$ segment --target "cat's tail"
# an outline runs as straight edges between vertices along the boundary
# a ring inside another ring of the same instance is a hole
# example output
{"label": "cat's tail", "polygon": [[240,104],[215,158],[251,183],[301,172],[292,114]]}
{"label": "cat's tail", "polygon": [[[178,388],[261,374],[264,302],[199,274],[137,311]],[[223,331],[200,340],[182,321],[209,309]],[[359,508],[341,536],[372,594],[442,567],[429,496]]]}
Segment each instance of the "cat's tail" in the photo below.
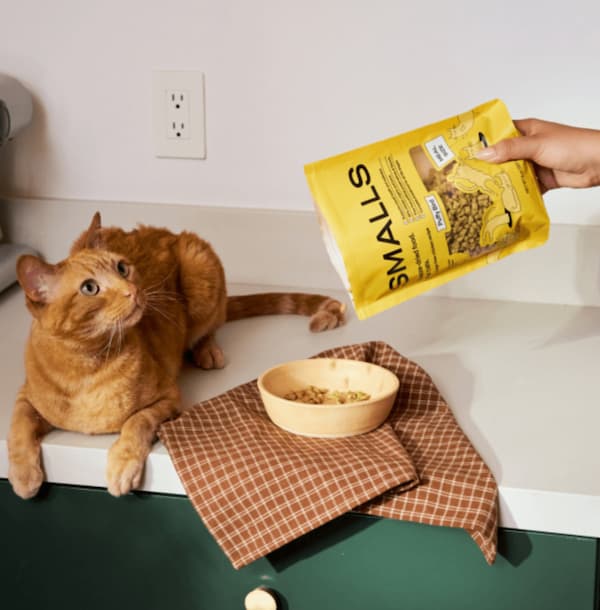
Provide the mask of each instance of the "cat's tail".
{"label": "cat's tail", "polygon": [[229,296],[227,303],[227,322],[255,316],[286,314],[292,314],[310,316],[309,328],[313,332],[319,332],[335,328],[343,324],[345,320],[344,312],[347,306],[338,300],[323,295],[302,293],[279,293],[275,292],[234,296]]}

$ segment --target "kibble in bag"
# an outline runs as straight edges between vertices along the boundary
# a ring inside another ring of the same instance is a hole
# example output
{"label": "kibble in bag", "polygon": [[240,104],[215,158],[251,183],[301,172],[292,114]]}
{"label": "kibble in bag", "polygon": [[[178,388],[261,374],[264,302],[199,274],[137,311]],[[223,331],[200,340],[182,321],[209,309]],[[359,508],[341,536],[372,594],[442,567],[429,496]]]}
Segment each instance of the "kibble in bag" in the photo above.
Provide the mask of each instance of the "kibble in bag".
{"label": "kibble in bag", "polygon": [[358,317],[363,319],[514,252],[528,249],[545,243],[549,230],[549,221],[531,164],[523,160],[494,165],[474,158],[476,152],[503,139],[519,135],[504,104],[495,99],[458,116],[305,166],[305,173],[320,216],[324,239],[330,256],[351,294]]}

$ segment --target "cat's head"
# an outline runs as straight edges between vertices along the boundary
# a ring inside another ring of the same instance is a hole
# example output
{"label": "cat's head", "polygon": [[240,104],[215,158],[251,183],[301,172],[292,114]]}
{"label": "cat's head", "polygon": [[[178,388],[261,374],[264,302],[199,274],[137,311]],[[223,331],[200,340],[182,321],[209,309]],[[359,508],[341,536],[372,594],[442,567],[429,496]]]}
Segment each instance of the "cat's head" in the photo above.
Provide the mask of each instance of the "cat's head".
{"label": "cat's head", "polygon": [[138,323],[144,312],[145,296],[138,286],[136,271],[124,256],[103,249],[97,239],[99,227],[99,216],[95,216],[82,248],[60,263],[53,265],[31,255],[22,256],[17,263],[18,280],[25,292],[28,309],[44,328],[63,336],[83,341],[97,339],[131,327]]}

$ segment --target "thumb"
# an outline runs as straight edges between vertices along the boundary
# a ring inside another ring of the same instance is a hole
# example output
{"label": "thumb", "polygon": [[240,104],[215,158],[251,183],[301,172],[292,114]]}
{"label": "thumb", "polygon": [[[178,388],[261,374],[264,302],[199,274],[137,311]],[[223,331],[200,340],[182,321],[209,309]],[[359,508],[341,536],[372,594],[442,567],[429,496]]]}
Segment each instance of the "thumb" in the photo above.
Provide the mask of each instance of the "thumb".
{"label": "thumb", "polygon": [[478,159],[494,163],[501,163],[513,160],[524,159],[535,160],[539,150],[539,143],[535,136],[520,136],[502,140],[494,145],[483,149],[477,152],[474,156]]}

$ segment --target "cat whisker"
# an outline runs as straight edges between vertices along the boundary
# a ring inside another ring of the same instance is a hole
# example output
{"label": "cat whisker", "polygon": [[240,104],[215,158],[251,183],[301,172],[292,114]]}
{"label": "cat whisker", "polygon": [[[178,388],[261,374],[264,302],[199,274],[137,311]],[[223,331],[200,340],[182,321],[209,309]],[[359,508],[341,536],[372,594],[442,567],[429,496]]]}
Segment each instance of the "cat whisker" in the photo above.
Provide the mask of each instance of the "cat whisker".
{"label": "cat whisker", "polygon": [[152,294],[147,295],[146,304],[147,311],[148,310],[156,313],[166,320],[178,327],[177,316],[172,310],[171,304],[181,302],[181,298],[177,297],[172,297],[163,293]]}
{"label": "cat whisker", "polygon": [[167,313],[158,307],[153,303],[149,301],[147,304],[147,308],[152,311],[155,312],[161,316],[166,320],[172,324],[178,326],[177,320],[171,315]]}
{"label": "cat whisker", "polygon": [[106,347],[105,363],[108,361],[110,354],[111,347],[115,332],[114,327],[111,330],[109,339],[108,343]]}
{"label": "cat whisker", "polygon": [[114,355],[119,355],[122,349],[123,339],[123,331],[122,324],[119,320],[115,320],[115,323],[111,326],[108,340],[106,344],[98,354],[100,356],[105,353],[105,361],[107,361],[111,355],[111,351],[113,351],[113,341],[114,343]]}
{"label": "cat whisker", "polygon": [[121,352],[122,347],[123,349],[123,324],[121,320],[117,320],[116,328],[117,330],[117,336],[119,340],[117,348],[117,357]]}
{"label": "cat whisker", "polygon": [[182,301],[181,295],[175,292],[159,290],[154,291],[145,291],[144,293],[147,299],[147,300],[160,301],[168,301],[175,302]]}
{"label": "cat whisker", "polygon": [[152,291],[164,285],[167,281],[173,274],[175,270],[174,266],[165,277],[155,283],[148,286],[146,290]]}
{"label": "cat whisker", "polygon": [[[101,358],[104,354],[105,363],[109,358],[115,333],[114,328],[111,328],[110,332],[106,341],[104,345],[95,355],[96,358]],[[90,338],[90,339],[97,338],[97,334],[91,329],[84,333],[84,336]]]}

